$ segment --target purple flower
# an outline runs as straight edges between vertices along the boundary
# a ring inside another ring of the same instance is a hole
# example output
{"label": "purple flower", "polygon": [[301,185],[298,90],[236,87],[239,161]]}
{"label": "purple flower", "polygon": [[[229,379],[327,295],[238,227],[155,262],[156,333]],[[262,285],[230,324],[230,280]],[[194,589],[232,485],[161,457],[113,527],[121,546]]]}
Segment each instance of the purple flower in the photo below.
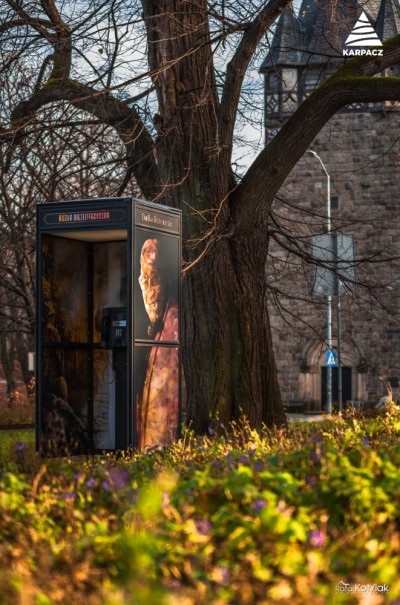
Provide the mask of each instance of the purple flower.
{"label": "purple flower", "polygon": [[107,475],[110,486],[114,488],[119,491],[125,488],[128,482],[129,474],[126,469],[119,467],[110,469],[107,474]]}
{"label": "purple flower", "polygon": [[310,456],[312,460],[316,462],[320,462],[321,460],[321,456],[317,451],[313,450],[312,449]]}
{"label": "purple flower", "polygon": [[65,494],[64,497],[65,500],[71,500],[75,499],[76,495],[74,492],[69,492]]}
{"label": "purple flower", "polygon": [[310,487],[314,487],[317,485],[318,481],[317,477],[314,475],[310,475],[306,477],[306,484],[310,486]]}
{"label": "purple flower", "polygon": [[219,471],[222,469],[223,465],[221,461],[222,460],[217,460],[214,464],[215,469]]}
{"label": "purple flower", "polygon": [[210,427],[209,426],[207,430],[208,434],[208,435],[213,436],[214,434],[214,430]]}
{"label": "purple flower", "polygon": [[82,472],[78,471],[78,472],[74,474],[74,481],[79,482],[84,476]]}
{"label": "purple flower", "polygon": [[199,520],[195,522],[197,532],[202,535],[208,535],[210,532],[212,526],[209,520]]}
{"label": "purple flower", "polygon": [[370,441],[371,440],[368,437],[364,438],[364,439],[362,443],[363,446],[365,446],[369,445]]}
{"label": "purple flower", "polygon": [[95,486],[96,482],[96,480],[92,477],[85,482],[86,487],[89,489],[93,488]]}
{"label": "purple flower", "polygon": [[248,465],[249,463],[249,459],[247,455],[243,455],[238,459],[238,463],[245,464],[243,465]]}
{"label": "purple flower", "polygon": [[110,491],[110,483],[106,480],[104,480],[101,485],[104,490],[106,491]]}
{"label": "purple flower", "polygon": [[263,470],[264,466],[262,460],[257,460],[255,467],[255,470],[259,472]]}
{"label": "purple flower", "polygon": [[318,548],[322,547],[324,545],[326,538],[326,536],[324,532],[320,530],[313,530],[308,533],[308,541],[311,546]]}
{"label": "purple flower", "polygon": [[257,513],[261,512],[265,507],[267,505],[267,501],[265,499],[261,498],[258,498],[252,505],[252,510]]}
{"label": "purple flower", "polygon": [[23,452],[25,450],[26,446],[24,442],[18,441],[15,446],[15,451],[18,452]]}

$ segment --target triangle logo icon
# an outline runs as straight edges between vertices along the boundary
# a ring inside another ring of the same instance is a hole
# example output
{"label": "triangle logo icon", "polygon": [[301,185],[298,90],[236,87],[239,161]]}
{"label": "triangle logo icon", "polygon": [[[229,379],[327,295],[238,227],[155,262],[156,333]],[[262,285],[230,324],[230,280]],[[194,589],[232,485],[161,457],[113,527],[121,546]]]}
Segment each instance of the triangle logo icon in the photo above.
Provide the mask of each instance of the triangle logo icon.
{"label": "triangle logo icon", "polygon": [[345,46],[350,47],[366,47],[368,46],[373,47],[382,46],[382,43],[371,24],[365,12],[363,11],[345,42]]}

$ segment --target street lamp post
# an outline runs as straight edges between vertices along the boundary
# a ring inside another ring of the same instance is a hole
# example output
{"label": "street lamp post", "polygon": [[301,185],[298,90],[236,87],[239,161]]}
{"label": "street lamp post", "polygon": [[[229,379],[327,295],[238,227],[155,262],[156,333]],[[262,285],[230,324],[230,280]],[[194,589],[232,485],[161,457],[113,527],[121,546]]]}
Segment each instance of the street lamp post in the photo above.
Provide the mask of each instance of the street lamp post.
{"label": "street lamp post", "polygon": [[[324,171],[327,178],[326,197],[326,207],[327,217],[326,224],[327,234],[331,234],[331,203],[330,180],[330,176],[322,160],[316,152],[310,149],[306,150],[313,155],[320,162],[321,166]],[[330,352],[332,349],[332,294],[327,294],[327,347]],[[332,367],[328,365],[327,368],[327,413],[332,414]]]}

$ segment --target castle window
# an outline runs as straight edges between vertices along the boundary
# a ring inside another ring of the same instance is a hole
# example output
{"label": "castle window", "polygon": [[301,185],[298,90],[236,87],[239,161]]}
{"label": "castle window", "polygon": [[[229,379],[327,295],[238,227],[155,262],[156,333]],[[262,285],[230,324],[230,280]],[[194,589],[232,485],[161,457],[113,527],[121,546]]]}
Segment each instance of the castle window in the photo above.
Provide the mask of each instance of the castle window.
{"label": "castle window", "polygon": [[298,103],[297,94],[298,78],[298,74],[297,69],[289,68],[283,68],[282,71],[282,113],[285,114],[292,113],[297,110]]}
{"label": "castle window", "polygon": [[331,196],[330,200],[331,202],[331,209],[334,210],[338,210],[339,208],[339,196]]}
{"label": "castle window", "polygon": [[321,81],[321,72],[319,71],[317,72],[309,72],[305,74],[304,79],[303,89],[304,91],[304,97],[306,97],[310,95],[316,88]]}
{"label": "castle window", "polygon": [[266,79],[266,116],[267,118],[289,115],[297,109],[298,105],[298,74],[297,69],[289,68],[281,68],[280,70],[276,70],[267,74]]}
{"label": "castle window", "polygon": [[307,70],[303,73],[302,82],[302,93],[303,99],[307,97],[320,85],[335,72],[329,69],[324,68],[324,69],[321,68],[317,70]]}
{"label": "castle window", "polygon": [[274,71],[267,74],[266,79],[266,118],[277,116],[280,114],[281,81],[281,77],[279,73]]}

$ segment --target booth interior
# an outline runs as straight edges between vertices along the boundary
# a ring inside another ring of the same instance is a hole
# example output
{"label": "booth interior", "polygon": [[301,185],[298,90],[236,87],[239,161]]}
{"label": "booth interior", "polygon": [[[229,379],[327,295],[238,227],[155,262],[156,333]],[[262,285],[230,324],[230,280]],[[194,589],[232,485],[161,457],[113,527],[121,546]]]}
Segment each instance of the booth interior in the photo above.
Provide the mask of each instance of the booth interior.
{"label": "booth interior", "polygon": [[[180,418],[180,349],[179,326],[180,290],[180,216],[179,211],[140,201],[125,199],[83,200],[38,205],[37,388],[37,447],[45,455],[73,454],[166,444],[177,436]],[[166,325],[174,330],[166,333]]]}

